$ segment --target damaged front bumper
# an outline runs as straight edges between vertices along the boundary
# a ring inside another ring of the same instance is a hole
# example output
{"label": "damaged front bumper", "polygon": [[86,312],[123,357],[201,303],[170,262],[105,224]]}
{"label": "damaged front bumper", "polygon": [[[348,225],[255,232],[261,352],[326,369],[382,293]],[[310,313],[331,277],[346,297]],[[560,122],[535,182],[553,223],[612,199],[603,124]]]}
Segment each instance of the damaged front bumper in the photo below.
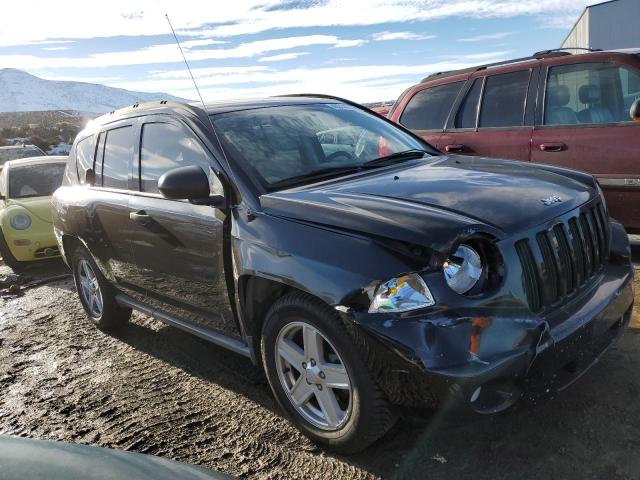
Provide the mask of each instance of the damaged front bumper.
{"label": "damaged front bumper", "polygon": [[495,308],[459,309],[442,307],[426,314],[405,315],[401,318],[353,311],[342,312],[346,324],[350,324],[352,334],[382,388],[392,403],[410,407],[434,407],[454,397],[463,400],[479,413],[495,413],[510,407],[524,393],[557,391],[567,387],[583,374],[618,337],[630,320],[633,303],[633,268],[628,261],[608,262],[580,293],[545,317],[540,317],[523,308]]}

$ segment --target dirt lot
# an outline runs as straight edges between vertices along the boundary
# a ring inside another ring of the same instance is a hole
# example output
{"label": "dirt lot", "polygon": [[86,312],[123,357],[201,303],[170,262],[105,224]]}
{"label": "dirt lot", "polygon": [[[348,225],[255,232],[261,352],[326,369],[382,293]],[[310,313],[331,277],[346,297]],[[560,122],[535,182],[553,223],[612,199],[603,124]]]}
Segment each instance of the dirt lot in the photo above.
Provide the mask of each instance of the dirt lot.
{"label": "dirt lot", "polygon": [[[222,470],[245,478],[300,479],[384,478],[565,479],[640,479],[640,407],[640,312],[636,310],[632,326],[613,350],[573,387],[550,401],[494,417],[465,416],[453,411],[426,415],[422,420],[401,420],[388,435],[364,453],[347,458],[325,453],[306,440],[280,415],[263,376],[247,360],[136,313],[130,326],[117,338],[99,332],[86,321],[69,278],[26,289],[19,295],[0,295],[0,433],[69,441],[148,453]],[[59,265],[30,271],[28,276],[37,279],[67,272]],[[9,272],[6,267],[0,267],[0,278]],[[636,279],[636,292],[640,292],[640,282]]]}

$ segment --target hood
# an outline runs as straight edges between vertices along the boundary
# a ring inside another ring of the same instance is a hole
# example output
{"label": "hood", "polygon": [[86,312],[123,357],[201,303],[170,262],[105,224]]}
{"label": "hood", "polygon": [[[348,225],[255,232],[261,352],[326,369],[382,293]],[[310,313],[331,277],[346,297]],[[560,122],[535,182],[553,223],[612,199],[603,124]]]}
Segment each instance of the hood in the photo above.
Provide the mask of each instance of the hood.
{"label": "hood", "polygon": [[52,223],[52,212],[51,197],[47,196],[43,196],[39,197],[31,197],[16,199],[10,199],[8,203],[11,205],[16,205],[28,210],[30,214],[45,222]]}
{"label": "hood", "polygon": [[[437,248],[438,244],[449,244],[458,236],[482,231],[501,238],[552,219],[587,202],[596,193],[592,187],[578,180],[579,177],[520,162],[506,161],[477,157],[447,156],[428,161],[412,162],[382,171],[367,172],[310,186],[272,193],[261,197],[262,205],[267,213],[294,218],[354,231],[373,234]],[[552,197],[561,199],[552,203],[543,201]]]}

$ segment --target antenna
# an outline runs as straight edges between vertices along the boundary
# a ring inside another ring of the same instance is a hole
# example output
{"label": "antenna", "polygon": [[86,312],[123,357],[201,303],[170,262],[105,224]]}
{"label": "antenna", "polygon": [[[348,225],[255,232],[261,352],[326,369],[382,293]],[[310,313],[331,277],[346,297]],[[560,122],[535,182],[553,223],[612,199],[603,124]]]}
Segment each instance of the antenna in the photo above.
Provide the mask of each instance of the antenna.
{"label": "antenna", "polygon": [[210,116],[206,110],[206,105],[197,84],[187,60],[178,38],[172,25],[169,16],[165,12],[165,16],[182,57],[196,90],[206,116],[219,146],[230,175],[232,176],[235,184],[237,185],[235,179],[235,175],[228,160],[227,156]]}
{"label": "antenna", "polygon": [[187,60],[180,43],[173,27],[169,17],[166,13],[165,16],[169,25],[180,52],[187,69],[192,80],[200,100],[206,113],[206,106],[200,91],[198,87]]}

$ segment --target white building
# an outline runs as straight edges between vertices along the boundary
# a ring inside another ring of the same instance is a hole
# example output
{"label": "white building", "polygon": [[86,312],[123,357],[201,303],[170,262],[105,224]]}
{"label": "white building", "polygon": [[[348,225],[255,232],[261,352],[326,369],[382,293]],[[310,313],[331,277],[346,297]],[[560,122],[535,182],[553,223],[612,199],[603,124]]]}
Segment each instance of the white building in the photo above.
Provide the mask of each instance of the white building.
{"label": "white building", "polygon": [[640,0],[612,0],[586,7],[561,45],[562,48],[586,48],[608,50],[640,47]]}

